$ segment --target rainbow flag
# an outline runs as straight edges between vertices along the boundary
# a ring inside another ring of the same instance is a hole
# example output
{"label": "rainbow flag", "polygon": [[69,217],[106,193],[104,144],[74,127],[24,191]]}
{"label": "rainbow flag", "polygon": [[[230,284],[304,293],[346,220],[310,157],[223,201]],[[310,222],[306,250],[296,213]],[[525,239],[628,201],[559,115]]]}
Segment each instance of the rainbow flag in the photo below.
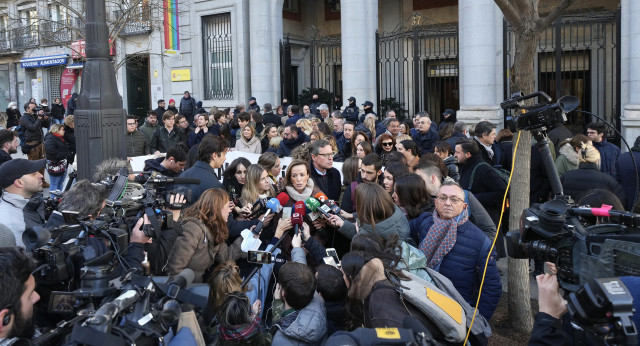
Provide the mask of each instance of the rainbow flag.
{"label": "rainbow flag", "polygon": [[179,32],[178,9],[178,0],[163,0],[164,20],[164,26],[165,48],[168,52],[176,52],[180,50]]}

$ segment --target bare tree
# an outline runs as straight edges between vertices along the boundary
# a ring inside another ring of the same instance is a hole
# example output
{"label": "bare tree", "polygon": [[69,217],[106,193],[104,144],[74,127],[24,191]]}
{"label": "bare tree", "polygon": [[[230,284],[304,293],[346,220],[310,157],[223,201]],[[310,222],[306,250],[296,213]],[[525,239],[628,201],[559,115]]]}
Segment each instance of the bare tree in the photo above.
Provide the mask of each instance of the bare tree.
{"label": "bare tree", "polygon": [[[534,61],[537,51],[537,45],[541,35],[573,2],[573,0],[562,0],[547,16],[541,17],[538,8],[538,0],[494,0],[502,12],[505,18],[514,31],[515,41],[515,53],[510,75],[511,90],[522,91],[526,94],[533,92],[535,84]],[[525,259],[517,259],[509,258],[508,281],[508,307],[509,319],[513,328],[519,331],[530,332],[533,326],[533,319],[531,311],[529,283],[529,261]],[[513,156],[514,167],[518,167],[518,174],[513,174],[510,189],[510,212],[509,221],[510,225],[518,225],[521,214],[529,205],[531,145],[531,136],[529,131],[520,131],[519,135],[520,139],[517,146],[518,154]]]}

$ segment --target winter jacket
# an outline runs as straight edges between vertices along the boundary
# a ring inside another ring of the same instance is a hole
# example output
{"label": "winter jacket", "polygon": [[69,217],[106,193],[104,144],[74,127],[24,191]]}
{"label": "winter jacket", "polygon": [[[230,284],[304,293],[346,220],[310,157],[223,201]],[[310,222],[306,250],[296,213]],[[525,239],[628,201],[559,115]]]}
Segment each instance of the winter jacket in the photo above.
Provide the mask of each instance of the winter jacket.
{"label": "winter jacket", "polygon": [[166,109],[162,107],[157,107],[154,111],[157,115],[157,117],[159,120],[162,119],[163,116],[166,111]]}
{"label": "winter jacket", "polygon": [[305,307],[281,318],[272,328],[274,332],[273,345],[283,346],[294,345],[323,345],[327,334],[327,328],[326,313],[323,300],[317,293],[310,303]]}
{"label": "winter jacket", "polygon": [[246,141],[246,139],[242,138],[240,140],[236,141],[236,145],[235,147],[237,151],[250,153],[261,154],[262,152],[262,148],[261,143],[258,137],[257,136],[253,136],[249,141]]}
{"label": "winter jacket", "polygon": [[168,275],[178,275],[184,268],[189,268],[193,270],[195,274],[194,284],[203,282],[203,275],[205,271],[216,264],[231,260],[237,260],[242,258],[243,253],[240,246],[242,242],[243,237],[238,237],[235,242],[228,246],[225,241],[219,244],[214,244],[213,239],[210,239],[208,228],[199,220],[195,218],[186,218],[181,222],[182,228],[182,232],[177,238],[171,251],[165,269]]}
{"label": "winter jacket", "polygon": [[165,153],[171,148],[177,144],[184,142],[184,133],[181,131],[174,127],[170,134],[164,126],[155,131],[150,144],[150,148],[152,153],[159,151]]}
{"label": "winter jacket", "polygon": [[261,143],[261,152],[264,153],[268,151],[270,146],[270,139],[266,137],[262,139],[260,143]]}
{"label": "winter jacket", "polygon": [[294,115],[288,118],[285,123],[285,126],[294,125],[296,124],[298,120],[303,119],[303,117],[302,116],[298,114],[294,114]]}
{"label": "winter jacket", "polygon": [[462,139],[467,139],[467,137],[465,134],[461,133],[454,133],[452,136],[445,140],[445,142],[449,144],[451,147],[453,152],[454,150],[455,152],[455,147],[457,142]]}
{"label": "winter jacket", "polygon": [[268,112],[263,115],[263,123],[265,126],[269,124],[273,124],[274,126],[278,127],[282,125],[281,118],[280,116],[276,115],[272,112]]}
{"label": "winter jacket", "polygon": [[26,143],[35,142],[41,143],[43,139],[43,132],[42,128],[47,128],[49,125],[49,121],[43,118],[39,118],[36,114],[24,113],[19,122],[20,126],[24,129],[24,135]]}
{"label": "winter jacket", "polygon": [[69,115],[73,115],[76,109],[77,105],[78,93],[73,93],[70,99],[68,100],[67,105],[67,114]]}
{"label": "winter jacket", "polygon": [[289,156],[291,155],[291,151],[303,143],[311,141],[308,135],[302,131],[300,131],[297,138],[291,140],[287,139],[283,139],[280,143],[279,148],[273,148],[269,150],[276,151],[279,157]]}
{"label": "winter jacket", "polygon": [[636,151],[638,148],[633,147],[630,152],[621,154],[616,163],[616,170],[618,173],[618,180],[626,194],[627,202],[624,209],[628,211],[633,211],[634,204],[637,194],[636,182],[638,181],[638,176],[631,157],[632,152],[635,160],[635,164],[640,173],[640,151]]}
{"label": "winter jacket", "polygon": [[315,168],[312,163],[310,163],[311,171],[310,175],[313,180],[315,184],[321,191],[325,193],[328,198],[335,201],[339,201],[342,185],[340,172],[336,168],[332,168],[326,171],[326,175],[320,175]]}
{"label": "winter jacket", "polygon": [[415,142],[417,146],[420,151],[420,155],[427,152],[432,152],[435,145],[439,140],[439,135],[435,132],[430,130],[425,133],[418,132],[412,136],[413,141]]}
{"label": "winter jacket", "polygon": [[52,161],[59,161],[67,159],[69,154],[68,146],[66,142],[60,137],[56,136],[52,133],[48,133],[45,138],[45,151],[46,159]]}
{"label": "winter jacket", "polygon": [[125,142],[127,157],[132,157],[137,156],[148,155],[150,152],[150,146],[146,136],[141,132],[135,129],[133,132],[125,134]]}
{"label": "winter jacket", "polygon": [[7,108],[6,111],[8,119],[7,120],[7,128],[10,128],[18,125],[19,118],[21,117],[20,110],[16,109]]}
{"label": "winter jacket", "polygon": [[17,246],[25,247],[22,238],[23,233],[27,228],[35,226],[41,226],[45,223],[44,206],[42,202],[42,195],[38,194],[30,199],[26,199],[20,195],[3,191],[0,201],[0,217],[1,223],[11,229],[15,237]]}
{"label": "winter jacket", "polygon": [[[148,159],[143,162],[145,163],[144,170],[146,172],[152,172],[154,171],[168,177],[177,177],[182,172],[175,172],[168,169],[161,164],[165,159],[165,157],[156,158]],[[169,190],[171,189],[166,189]]]}
{"label": "winter jacket", "polygon": [[561,320],[554,317],[543,312],[538,312],[535,316],[535,320],[532,332],[527,345],[534,346],[569,346],[571,343],[565,334],[563,325]]}
{"label": "winter jacket", "polygon": [[12,158],[10,154],[3,150],[0,150],[0,165],[1,165],[6,162],[10,160],[12,160]]}
{"label": "winter jacket", "polygon": [[160,128],[160,125],[157,123],[154,125],[149,124],[146,120],[143,125],[139,127],[139,131],[141,131],[146,136],[149,143],[151,143],[154,134],[156,130]]}
{"label": "winter jacket", "polygon": [[343,225],[339,228],[339,232],[349,239],[351,239],[357,234],[375,233],[385,238],[388,238],[392,235],[398,235],[398,240],[403,241],[409,237],[410,228],[409,227],[409,223],[406,217],[400,208],[394,205],[395,212],[390,217],[380,222],[376,223],[375,229],[369,224],[360,224],[359,231],[356,231],[355,224],[348,221],[345,221]]}
{"label": "winter jacket", "polygon": [[460,178],[459,169],[457,162],[457,160],[455,156],[452,155],[444,159],[444,164],[447,166],[448,170],[448,177],[451,177],[454,181],[458,182]]}
{"label": "winter jacket", "polygon": [[[457,227],[456,243],[442,260],[439,266],[436,270],[450,280],[461,295],[471,306],[475,306],[477,297],[477,291],[482,280],[483,270],[478,264],[484,265],[486,259],[489,254],[490,246],[484,248],[483,243],[490,241],[483,232],[469,221]],[[480,302],[478,309],[485,318],[489,320],[498,304],[502,293],[502,285],[496,262],[496,254],[492,251],[486,271]],[[411,235],[416,244],[420,244],[427,235],[434,222],[433,217],[425,220],[420,227],[420,233]]]}
{"label": "winter jacket", "polygon": [[222,189],[224,188],[218,179],[214,170],[209,163],[202,161],[197,161],[192,167],[182,173],[179,177],[188,178],[196,178],[200,179],[201,183],[196,185],[192,184],[184,186],[191,191],[191,199],[186,203],[189,205],[193,204],[202,194],[205,190],[212,188],[218,188]]}
{"label": "winter jacket", "polygon": [[345,107],[342,113],[342,117],[347,121],[353,122],[354,124],[358,124],[359,109],[355,101],[353,104],[349,104],[349,105]]}
{"label": "winter jacket", "polygon": [[613,193],[619,198],[624,206],[626,203],[626,195],[624,190],[620,184],[613,178],[609,175],[598,171],[595,163],[581,163],[578,169],[566,172],[560,179],[565,195],[570,195],[574,201],[579,202],[582,197],[587,194],[589,190],[596,189],[602,189],[607,190]]}
{"label": "winter jacket", "polygon": [[346,139],[343,134],[338,140],[337,138],[337,144],[339,151],[345,159],[351,157],[352,154],[351,139]]}
{"label": "winter jacket", "polygon": [[179,108],[179,113],[186,116],[190,114],[191,118],[190,123],[192,122],[194,112],[197,108],[195,99],[191,96],[189,98],[185,98],[184,95],[180,101]]}
{"label": "winter jacket", "polygon": [[[537,145],[533,144],[531,148],[530,179],[530,204],[535,203],[543,203],[547,201],[552,191],[550,179],[547,174],[546,168],[543,161],[541,152]],[[550,148],[551,151],[556,151],[552,148]]]}
{"label": "winter jacket", "polygon": [[549,141],[553,143],[556,150],[556,155],[561,154],[558,147],[561,142],[567,139],[571,139],[573,136],[572,132],[568,128],[561,124],[560,124],[547,132],[547,136]]}
{"label": "winter jacket", "polygon": [[51,107],[51,113],[53,117],[53,118],[58,119],[60,120],[64,118],[65,111],[66,111],[63,105],[61,104],[57,104],[53,103]]}
{"label": "winter jacket", "polygon": [[495,142],[491,144],[491,148],[493,152],[493,156],[490,158],[489,153],[482,143],[475,138],[476,141],[482,155],[482,159],[486,162],[493,166],[500,166],[502,161],[502,152],[499,146]]}
{"label": "winter jacket", "polygon": [[65,130],[64,139],[68,146],[69,150],[69,156],[67,159],[69,164],[72,164],[74,161],[76,153],[76,146],[75,129],[70,127],[69,126],[65,124],[64,126]]}
{"label": "winter jacket", "polygon": [[[209,131],[205,133],[205,131],[201,130],[196,133],[195,129],[189,133],[189,134],[187,142],[188,147],[190,148],[200,143],[204,137]],[[219,132],[218,130],[218,134],[219,136]]]}
{"label": "winter jacket", "polygon": [[604,139],[600,142],[593,142],[593,146],[599,151],[601,156],[600,165],[600,171],[607,174],[616,179],[617,179],[617,173],[615,165],[621,153],[620,148]]}
{"label": "winter jacket", "polygon": [[[483,164],[482,158],[478,153],[467,159],[461,167],[460,179],[459,184],[463,189],[467,189],[474,194],[477,199],[489,214],[493,220],[494,224],[498,224],[503,199],[506,188],[506,183],[500,177],[493,167],[487,164]],[[472,182],[471,177],[476,165],[477,167]]]}
{"label": "winter jacket", "polygon": [[569,143],[567,143],[560,148],[559,149],[559,155],[555,161],[556,170],[559,176],[561,176],[568,171],[573,170],[578,168],[579,158],[579,154],[575,150]]}

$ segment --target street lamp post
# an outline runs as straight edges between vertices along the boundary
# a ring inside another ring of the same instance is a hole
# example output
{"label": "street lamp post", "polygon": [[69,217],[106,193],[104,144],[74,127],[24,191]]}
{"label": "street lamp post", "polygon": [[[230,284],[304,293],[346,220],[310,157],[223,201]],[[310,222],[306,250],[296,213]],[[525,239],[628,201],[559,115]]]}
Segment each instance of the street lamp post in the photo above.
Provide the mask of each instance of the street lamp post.
{"label": "street lamp post", "polygon": [[110,158],[127,158],[124,143],[126,111],[122,107],[122,98],[117,89],[114,66],[110,60],[109,32],[106,22],[105,0],[86,0],[86,60],[83,70],[81,91],[77,101],[77,108],[74,114],[77,142],[77,157],[78,179],[91,179],[97,165],[105,159]]}

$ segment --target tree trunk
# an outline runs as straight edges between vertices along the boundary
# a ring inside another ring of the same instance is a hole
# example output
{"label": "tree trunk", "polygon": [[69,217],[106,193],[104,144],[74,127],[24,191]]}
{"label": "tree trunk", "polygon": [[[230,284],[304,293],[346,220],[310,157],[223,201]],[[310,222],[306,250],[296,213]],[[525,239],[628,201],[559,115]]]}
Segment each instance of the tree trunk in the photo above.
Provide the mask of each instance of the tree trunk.
{"label": "tree trunk", "polygon": [[[533,325],[533,319],[531,311],[530,294],[529,260],[508,258],[508,312],[512,328],[522,332],[531,332]],[[512,229],[518,227],[521,214],[529,206],[530,182],[531,135],[529,131],[520,131],[520,137],[516,154],[514,151],[513,162],[518,174],[513,174],[510,189],[510,208],[509,223]],[[535,80],[534,69],[534,61],[538,40],[538,35],[532,34],[516,34],[516,49],[514,57],[514,64],[512,70],[512,91],[522,91],[526,94],[533,92]],[[531,99],[530,104],[535,101]],[[518,138],[516,134],[514,141]]]}

